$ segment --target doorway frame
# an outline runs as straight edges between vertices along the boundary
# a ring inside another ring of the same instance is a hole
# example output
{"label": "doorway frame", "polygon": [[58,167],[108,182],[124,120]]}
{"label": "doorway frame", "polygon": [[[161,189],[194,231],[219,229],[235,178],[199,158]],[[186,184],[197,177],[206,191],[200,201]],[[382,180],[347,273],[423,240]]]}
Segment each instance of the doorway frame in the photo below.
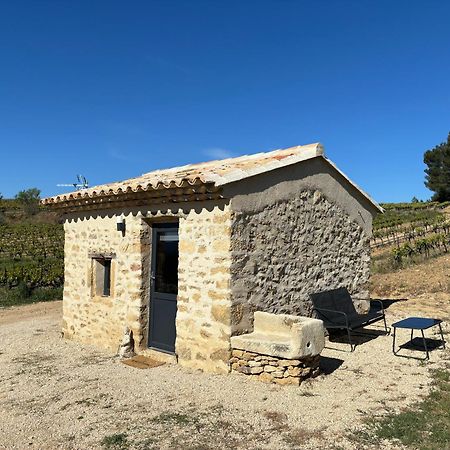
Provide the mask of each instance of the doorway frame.
{"label": "doorway frame", "polygon": [[[175,313],[174,323],[175,331],[175,340],[173,350],[165,349],[152,345],[154,342],[152,338],[153,324],[155,317],[153,313],[154,309],[155,279],[154,271],[156,266],[156,260],[157,256],[156,249],[158,234],[167,229],[175,229],[179,230],[179,220],[177,219],[166,217],[168,218],[159,218],[159,220],[149,223],[151,227],[151,240],[148,276],[150,280],[150,286],[147,300],[148,304],[148,319],[147,342],[147,348],[153,351],[164,353],[172,355],[176,355],[175,349],[176,347],[176,317],[177,313]],[[178,294],[168,294],[160,293],[157,295],[161,298],[172,299],[174,295],[176,296],[175,301],[177,308],[178,302]],[[179,244],[178,246],[178,257],[179,255]],[[177,274],[177,282],[178,280],[178,272]]]}

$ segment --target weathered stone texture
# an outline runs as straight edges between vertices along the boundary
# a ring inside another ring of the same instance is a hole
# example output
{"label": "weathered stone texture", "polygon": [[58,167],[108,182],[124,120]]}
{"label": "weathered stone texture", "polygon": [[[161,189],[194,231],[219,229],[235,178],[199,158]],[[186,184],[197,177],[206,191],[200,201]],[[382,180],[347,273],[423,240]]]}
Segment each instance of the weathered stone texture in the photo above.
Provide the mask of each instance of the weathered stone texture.
{"label": "weathered stone texture", "polygon": [[268,383],[274,383],[282,385],[300,385],[305,379],[316,376],[320,374],[320,355],[310,356],[299,359],[284,359],[252,352],[247,352],[237,349],[233,349],[230,364],[232,372],[240,373],[251,377],[256,380]]}
{"label": "weathered stone texture", "polygon": [[[367,298],[367,284],[369,273],[369,252],[368,237],[361,227],[337,206],[317,191],[300,191],[293,197],[268,203],[253,202],[252,211],[233,211],[233,203],[186,205],[182,209],[145,211],[126,214],[126,230],[124,235],[116,230],[116,216],[120,211],[103,214],[98,213],[69,217],[65,224],[65,274],[63,331],[67,338],[102,346],[116,352],[122,340],[124,327],[131,329],[137,353],[147,348],[151,241],[151,221],[176,216],[179,221],[179,286],[176,325],[176,354],[181,365],[211,372],[229,372],[231,335],[251,331],[254,310],[307,316],[310,311],[308,293],[345,285],[356,298]],[[94,286],[95,270],[92,254],[114,255],[112,262],[111,296],[102,297]],[[272,369],[266,369],[257,376],[264,376]],[[251,364],[253,373],[261,366]],[[277,368],[273,377],[279,376]]]}
{"label": "weathered stone texture", "polygon": [[370,267],[370,255],[369,238],[362,228],[340,208],[326,198],[318,191],[301,191],[293,198],[270,204],[262,204],[261,208],[248,212],[243,211],[235,212],[233,216],[231,238],[232,262],[231,266],[232,286],[232,334],[242,334],[252,330],[253,311],[260,311],[307,316],[311,314],[310,293],[346,286],[356,300],[365,300],[369,299],[368,286]]}
{"label": "weathered stone texture", "polygon": [[317,319],[283,314],[274,314],[261,311],[255,311],[253,325],[254,330],[252,333],[237,335],[231,337],[231,344],[234,349],[242,349],[246,351],[287,359],[293,359],[319,355],[325,346],[323,321]]}
{"label": "weathered stone texture", "polygon": [[[146,351],[148,338],[149,295],[151,240],[151,221],[155,216],[159,222],[164,216],[157,211],[147,219],[140,213],[126,215],[126,231],[124,235],[116,230],[116,214],[71,218],[65,222],[65,279],[63,313],[63,331],[66,338],[101,346],[116,352],[122,340],[124,327],[128,327],[133,336],[136,352]],[[231,214],[228,205],[207,207],[186,208],[170,215],[179,217],[179,285],[176,325],[176,354],[181,365],[202,369],[209,372],[229,372],[231,304],[230,276],[231,256],[230,250]],[[105,297],[97,294],[98,290],[95,285],[95,262],[91,259],[94,254],[114,255],[111,270],[111,296]]]}
{"label": "weathered stone texture", "polygon": [[[63,331],[66,338],[97,345],[116,351],[122,340],[124,327],[128,326],[137,344],[143,341],[141,319],[145,312],[142,307],[142,250],[141,241],[145,233],[144,224],[141,218],[130,215],[126,218],[126,232],[124,236],[116,230],[116,217],[112,215],[100,215],[69,219],[65,223],[65,277],[63,311]],[[111,295],[106,297],[96,294],[95,284],[95,261],[91,258],[91,254],[115,254],[111,266]]]}
{"label": "weathered stone texture", "polygon": [[231,215],[228,205],[221,208],[217,207],[210,209],[193,210],[185,218],[180,218],[179,233],[180,245],[179,268],[179,284],[178,307],[176,323],[177,330],[176,351],[180,365],[212,372],[224,373],[229,371],[231,306],[230,274],[231,258],[230,248],[231,242]]}

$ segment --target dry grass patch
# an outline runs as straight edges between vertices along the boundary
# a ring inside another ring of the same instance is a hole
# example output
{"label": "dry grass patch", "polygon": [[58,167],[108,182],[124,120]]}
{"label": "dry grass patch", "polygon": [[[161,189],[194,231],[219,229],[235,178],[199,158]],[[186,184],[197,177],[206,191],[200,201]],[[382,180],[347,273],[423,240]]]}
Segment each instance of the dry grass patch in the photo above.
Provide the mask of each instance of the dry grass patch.
{"label": "dry grass patch", "polygon": [[[284,441],[295,448],[300,448],[311,441],[313,441],[316,443],[320,443],[324,437],[324,430],[310,430],[303,428],[298,427],[292,430],[289,430],[284,437]],[[317,448],[324,448],[319,444]]]}
{"label": "dry grass patch", "polygon": [[450,448],[450,374],[449,368],[433,370],[434,383],[433,388],[429,395],[419,402],[397,414],[390,413],[381,418],[368,420],[364,429],[354,435],[353,439],[361,445],[381,446],[385,441],[398,442],[409,448],[421,450],[441,450]]}

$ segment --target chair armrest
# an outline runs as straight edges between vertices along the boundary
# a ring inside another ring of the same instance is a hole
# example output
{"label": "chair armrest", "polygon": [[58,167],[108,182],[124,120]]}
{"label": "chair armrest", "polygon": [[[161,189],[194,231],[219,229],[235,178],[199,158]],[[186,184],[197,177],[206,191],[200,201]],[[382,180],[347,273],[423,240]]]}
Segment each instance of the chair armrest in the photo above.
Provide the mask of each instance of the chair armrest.
{"label": "chair armrest", "polygon": [[341,311],[329,309],[314,307],[313,307],[312,311],[322,312],[322,311],[326,312],[330,312],[340,314],[344,316],[347,328],[349,327],[348,318],[347,314]]}
{"label": "chair armrest", "polygon": [[370,300],[371,302],[375,302],[380,304],[382,313],[383,313],[384,316],[385,314],[385,312],[383,302],[380,300]]}

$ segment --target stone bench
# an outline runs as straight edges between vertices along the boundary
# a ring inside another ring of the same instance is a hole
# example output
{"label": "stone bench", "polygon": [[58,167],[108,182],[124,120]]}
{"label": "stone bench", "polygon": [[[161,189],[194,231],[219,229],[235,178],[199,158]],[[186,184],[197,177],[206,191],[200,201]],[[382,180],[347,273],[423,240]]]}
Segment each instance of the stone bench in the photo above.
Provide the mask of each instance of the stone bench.
{"label": "stone bench", "polygon": [[325,332],[322,320],[298,316],[260,312],[254,312],[254,329],[252,333],[231,337],[231,343],[232,349],[231,370],[257,377],[262,381],[283,384],[300,384],[303,379],[318,373],[320,354],[325,344]]}
{"label": "stone bench", "polygon": [[288,359],[296,359],[308,356],[314,356],[320,354],[324,347],[325,343],[325,334],[322,320],[298,316],[282,314],[274,314],[258,311],[254,313],[254,331],[248,334],[231,337],[231,344],[232,348],[240,349],[276,357]]}

